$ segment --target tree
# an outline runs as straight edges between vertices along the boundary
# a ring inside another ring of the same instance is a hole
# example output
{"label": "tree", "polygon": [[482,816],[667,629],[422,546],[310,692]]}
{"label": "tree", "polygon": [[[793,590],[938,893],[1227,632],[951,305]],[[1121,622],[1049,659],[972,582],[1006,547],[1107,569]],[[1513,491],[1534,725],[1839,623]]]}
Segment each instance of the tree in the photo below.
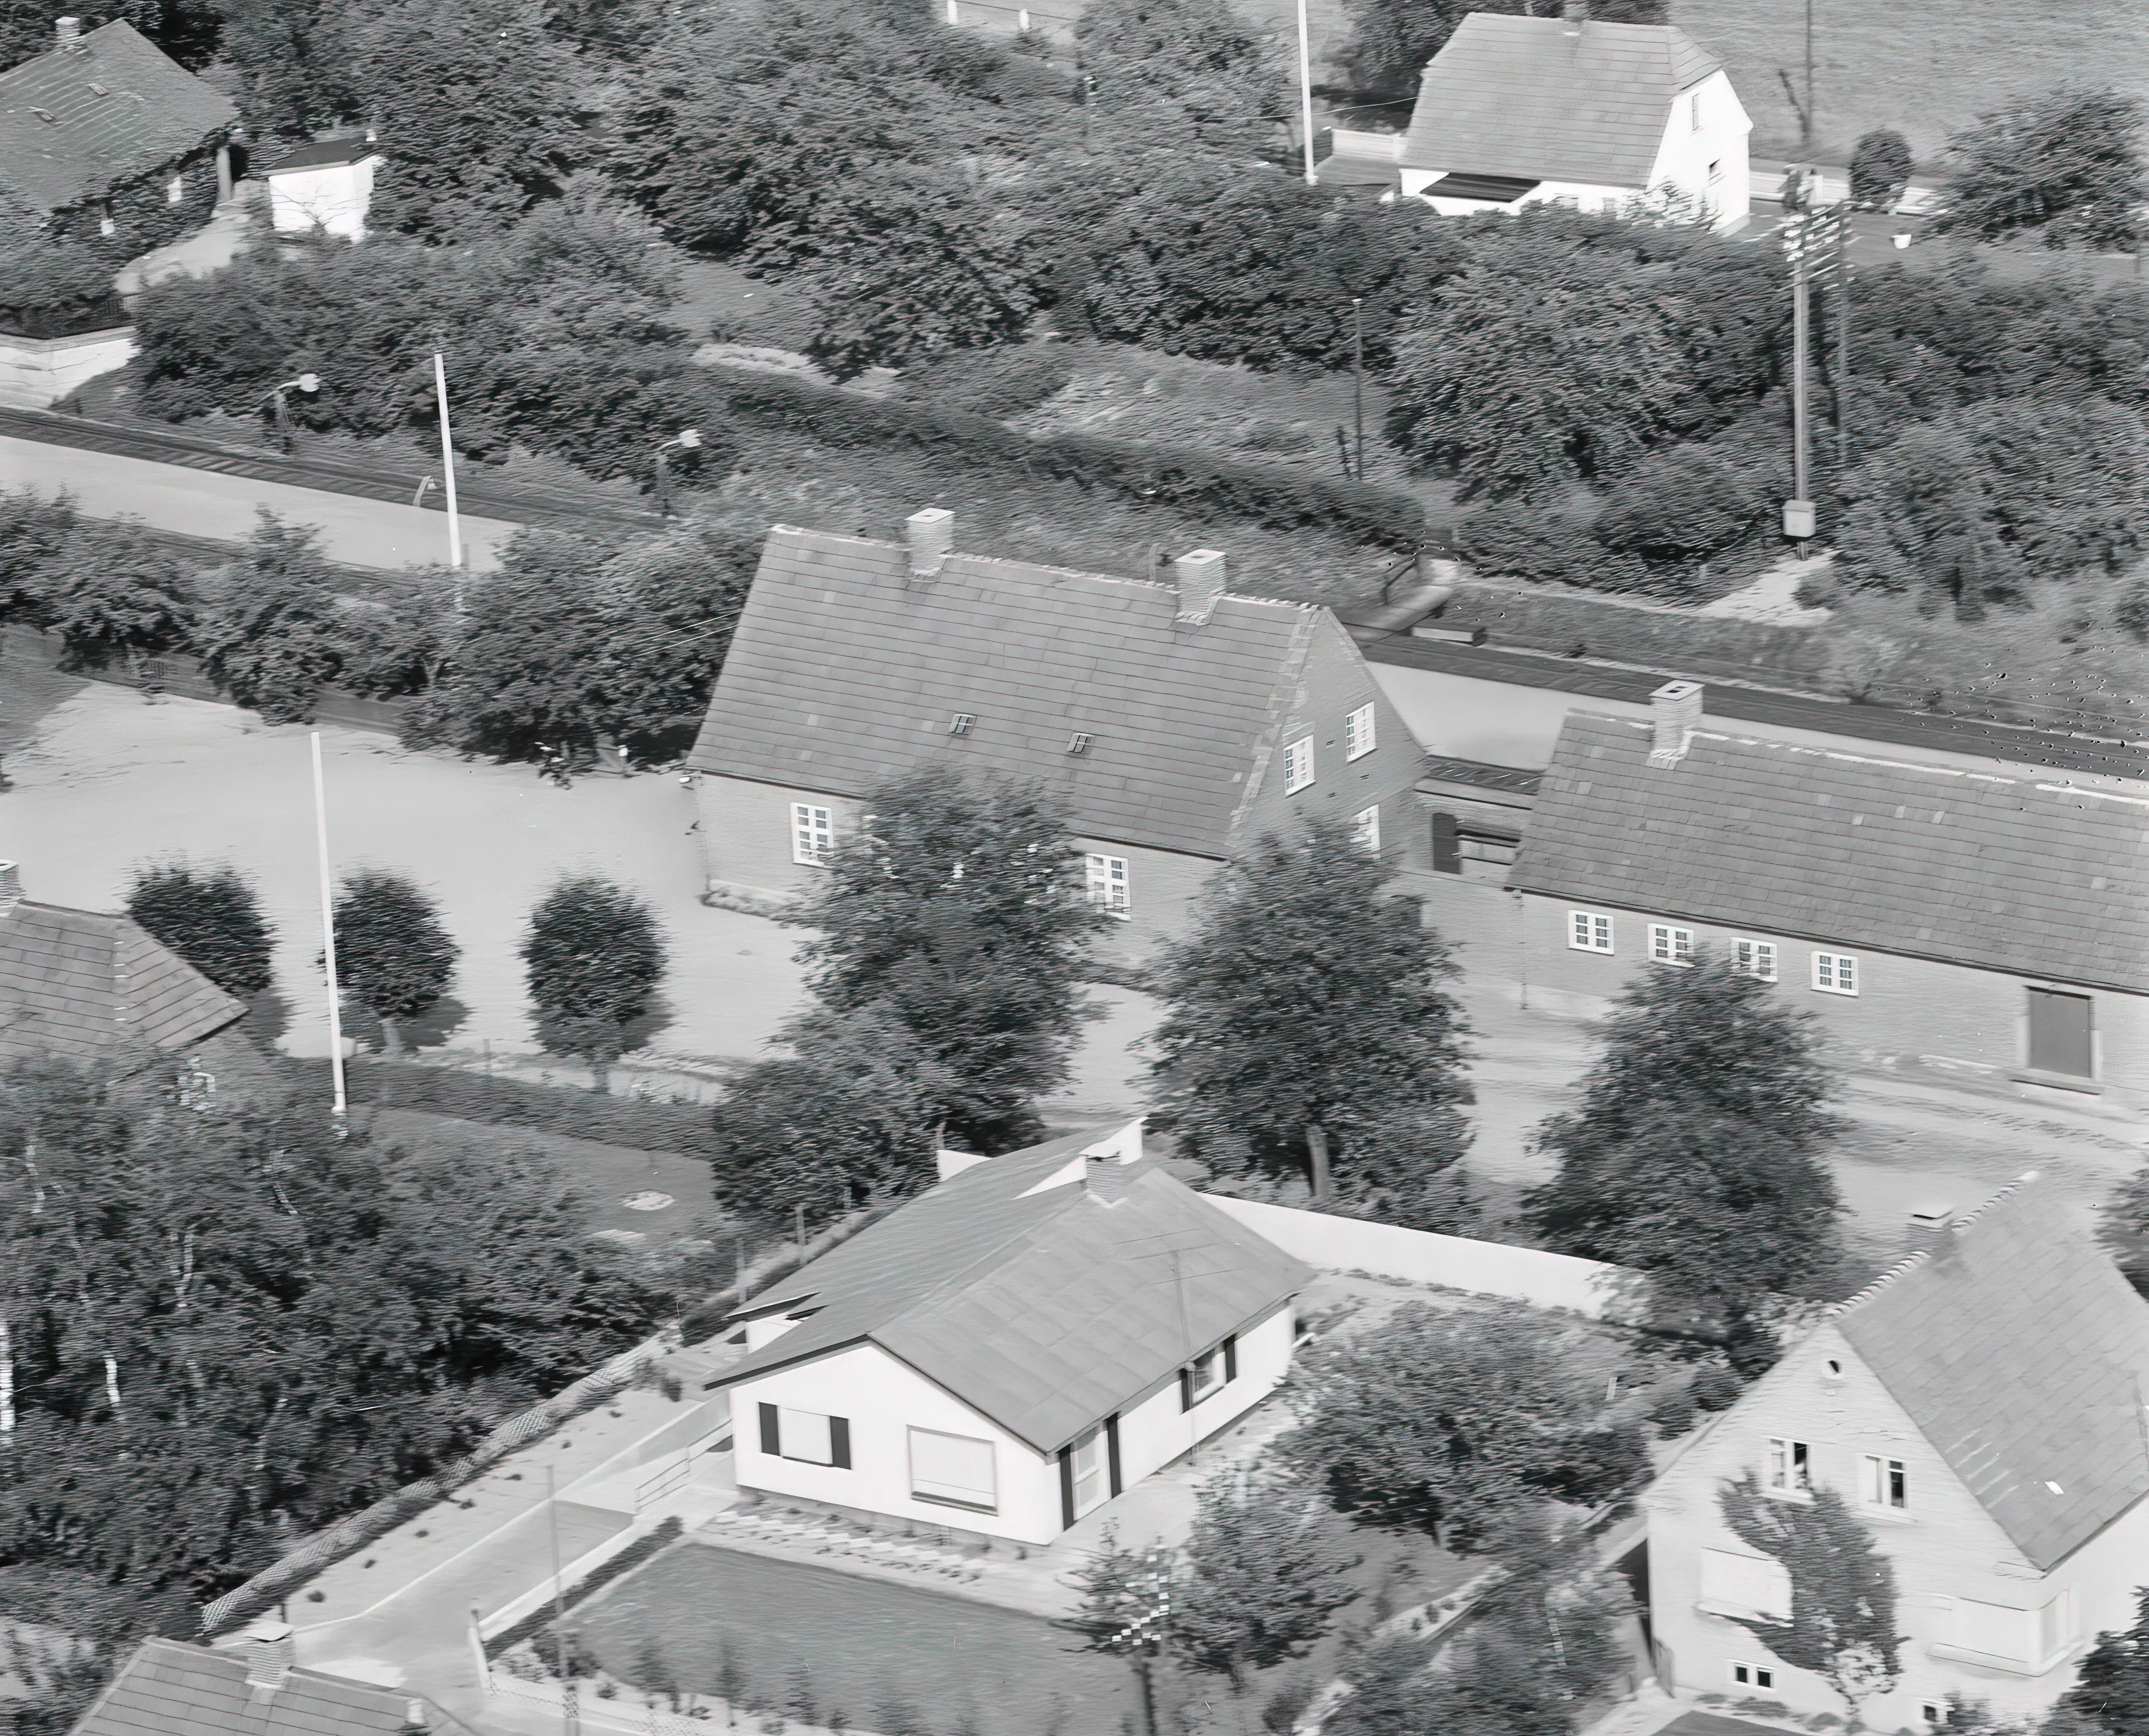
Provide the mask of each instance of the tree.
{"label": "tree", "polygon": [[406,875],[387,870],[359,869],[344,877],[333,911],[340,989],[380,1019],[390,1056],[401,1054],[400,1023],[421,1016],[438,1003],[453,981],[459,949],[441,921],[436,903]]}
{"label": "tree", "polygon": [[1913,169],[1913,159],[1908,142],[1900,132],[1885,128],[1870,130],[1857,139],[1849,166],[1850,196],[1854,205],[1865,209],[1891,210],[1905,191]]}
{"label": "tree", "polygon": [[610,1066],[630,1047],[627,1028],[645,1016],[667,969],[663,935],[647,902],[595,874],[564,876],[534,908],[521,949],[541,1044],[554,1053],[578,1056],[591,1065],[598,1092],[607,1090]]}
{"label": "tree", "polygon": [[1360,1558],[1345,1554],[1333,1532],[1332,1515],[1307,1492],[1273,1477],[1257,1478],[1244,1472],[1205,1482],[1198,1489],[1195,1517],[1186,1543],[1173,1623],[1175,1650],[1193,1668],[1228,1678],[1236,1693],[1243,1690],[1250,1671],[1271,1668],[1304,1654],[1327,1630],[1332,1615],[1359,1594],[1344,1578]]}
{"label": "tree", "polygon": [[[1491,0],[1481,5],[1474,0],[1349,0],[1346,12],[1351,28],[1350,41],[1339,58],[1356,90],[1368,96],[1406,98],[1415,94],[1423,70],[1470,12],[1532,14],[1532,0]],[[1668,10],[1663,0],[1593,0],[1589,16],[1605,22],[1659,25],[1667,22]]]}
{"label": "tree", "polygon": [[529,759],[548,750],[583,758],[591,755],[607,721],[603,684],[612,626],[598,576],[605,553],[596,543],[570,533],[525,529],[511,539],[496,568],[470,582],[465,592],[466,612],[431,707],[446,737],[465,751]]}
{"label": "tree", "polygon": [[53,561],[63,556],[79,530],[81,521],[73,496],[64,491],[48,497],[32,488],[0,492],[0,619],[42,620],[45,609],[45,572]]}
{"label": "tree", "polygon": [[1155,1661],[1164,1653],[1172,1631],[1177,1564],[1173,1552],[1161,1547],[1121,1549],[1112,1528],[1105,1528],[1098,1549],[1069,1573],[1068,1580],[1079,1594],[1077,1608],[1059,1623],[1080,1638],[1081,1648],[1128,1658],[1138,1679],[1144,1714],[1144,1736],[1159,1736],[1155,1678]]}
{"label": "tree", "polygon": [[181,859],[136,868],[126,899],[126,913],[151,934],[226,992],[245,999],[266,989],[272,983],[274,931],[264,915],[254,885],[229,863],[194,866]]}
{"label": "tree", "polygon": [[171,651],[187,644],[193,624],[194,585],[179,562],[154,543],[143,526],[132,520],[84,523],[46,563],[39,576],[40,610],[46,628],[63,640],[64,667],[96,670],[133,655]]}
{"label": "tree", "polygon": [[195,638],[204,673],[220,689],[272,724],[310,720],[320,688],[334,680],[340,667],[342,643],[337,598],[329,581],[329,565],[318,547],[319,528],[287,525],[264,506],[239,559],[227,568],[202,611]]}
{"label": "tree", "polygon": [[1935,231],[1994,242],[2017,235],[2033,236],[2050,248],[2075,244],[2129,251],[2139,244],[2137,209],[2149,196],[2149,178],[2139,143],[2146,110],[2141,100],[2111,88],[2061,87],[2006,104],[1950,138],[1948,148],[1955,166],[1940,189],[1932,226]]}
{"label": "tree", "polygon": [[1459,1106],[1474,1100],[1464,1068],[1462,1011],[1445,985],[1455,971],[1446,946],[1412,901],[1389,895],[1390,869],[1341,823],[1316,819],[1288,835],[1266,834],[1210,883],[1189,933],[1160,948],[1150,976],[1166,1010],[1151,1043],[1160,1124],[1179,1135],[1187,1152],[1227,1176],[1303,1162],[1316,1205],[1326,1206],[1338,1190],[1356,1206],[1408,1218],[1440,1215],[1443,1174],[1458,1163],[1468,1138]]}
{"label": "tree", "polygon": [[1377,1522],[1422,1529],[1461,1552],[1481,1547],[1504,1517],[1548,1496],[1588,1503],[1636,1488],[1650,1472],[1646,1444],[1636,1427],[1609,1417],[1603,1386],[1577,1361],[1573,1339],[1511,1314],[1448,1314],[1409,1304],[1376,1328],[1311,1351],[1301,1364],[1296,1427],[1276,1443],[1279,1458],[1320,1482],[1337,1507]]}
{"label": "tree", "polygon": [[1790,1581],[1790,1607],[1788,1618],[1732,1617],[1785,1663],[1820,1675],[1844,1699],[1855,1731],[1863,1701],[1890,1691],[1900,1673],[1900,1637],[1895,1632],[1896,1591],[1892,1566],[1839,1493],[1817,1485],[1804,1502],[1785,1502],[1768,1497],[1750,1474],[1719,1489],[1719,1506],[1726,1524],[1742,1542],[1781,1563]]}
{"label": "tree", "polygon": [[2061,1708],[2078,1716],[2094,1731],[2113,1736],[2149,1736],[2149,1588],[2137,1593],[2137,1617],[2133,1627],[2125,1631],[2101,1633],[2095,1646],[2082,1658],[2073,1683],[2060,1703]]}
{"label": "tree", "polygon": [[2149,1167],[2126,1179],[2102,1206],[2098,1233],[2099,1240],[2126,1278],[2144,1296],[2149,1296]]}
{"label": "tree", "polygon": [[918,1036],[884,1008],[868,1004],[844,1014],[813,1007],[780,1026],[773,1041],[787,1051],[755,1063],[733,1080],[713,1114],[719,1155],[713,1162],[717,1195],[727,1210],[766,1228],[781,1228],[803,1205],[813,1218],[837,1215],[859,1205],[903,1197],[934,1184],[946,1105],[961,1084]]}
{"label": "tree", "polygon": [[942,1109],[948,1143],[989,1155],[1029,1143],[1042,1135],[1034,1101],[1065,1081],[1076,1040],[1090,1013],[1080,987],[1094,938],[1110,919],[1085,902],[1083,864],[1060,805],[1036,788],[994,774],[975,781],[945,767],[928,767],[897,777],[869,792],[859,832],[838,844],[818,885],[785,920],[816,932],[798,951],[812,990],[826,1008],[842,1014],[875,1007],[905,1029],[953,1082]]}
{"label": "tree", "polygon": [[1085,8],[1073,30],[1082,67],[1091,82],[1091,101],[1139,121],[1160,144],[1174,138],[1248,151],[1263,143],[1290,112],[1285,73],[1279,57],[1254,25],[1223,0],[1099,0]]}
{"label": "tree", "polygon": [[630,541],[605,562],[600,575],[610,602],[610,621],[602,657],[604,697],[600,712],[606,732],[647,763],[674,760],[689,747],[700,727],[759,560],[761,538],[695,521]]}
{"label": "tree", "polygon": [[1784,1008],[1772,985],[1740,970],[1733,959],[1704,951],[1685,969],[1646,966],[1614,1001],[1598,1062],[1583,1080],[1578,1108],[1549,1118],[1536,1131],[1535,1149],[1558,1160],[1557,1175],[1525,1196],[1529,1220],[1553,1250],[1628,1266],[1653,1275],[1663,1301],[1719,1310],[1736,1333],[1751,1331],[1754,1313],[1770,1291],[1792,1288],[1825,1270],[1834,1257],[1838,1195],[1823,1154],[1841,1125],[1824,1107],[1836,1087],[1813,1018]]}

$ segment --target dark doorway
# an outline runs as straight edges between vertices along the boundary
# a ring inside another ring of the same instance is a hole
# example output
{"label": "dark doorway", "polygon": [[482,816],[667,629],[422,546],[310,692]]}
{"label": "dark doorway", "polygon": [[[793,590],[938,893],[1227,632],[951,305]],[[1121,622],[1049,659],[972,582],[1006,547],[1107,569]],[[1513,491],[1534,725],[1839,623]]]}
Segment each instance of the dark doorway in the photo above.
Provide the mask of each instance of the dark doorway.
{"label": "dark doorway", "polygon": [[2086,1079],[2093,1076],[2092,1002],[2087,995],[2032,988],[2027,990],[2028,1020],[2028,1066],[2034,1070]]}

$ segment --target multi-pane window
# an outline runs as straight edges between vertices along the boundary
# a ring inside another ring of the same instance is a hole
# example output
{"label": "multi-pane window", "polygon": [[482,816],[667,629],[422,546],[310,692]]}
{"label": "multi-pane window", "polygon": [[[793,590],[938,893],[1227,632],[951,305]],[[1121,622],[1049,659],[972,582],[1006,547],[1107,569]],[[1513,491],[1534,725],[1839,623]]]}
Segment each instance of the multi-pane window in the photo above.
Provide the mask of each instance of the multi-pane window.
{"label": "multi-pane window", "polygon": [[1772,1693],[1775,1690],[1773,1668],[1735,1660],[1730,1663],[1731,1680],[1734,1685]]}
{"label": "multi-pane window", "polygon": [[1858,959],[1853,955],[1815,951],[1812,955],[1812,986],[1817,991],[1855,996],[1860,993],[1860,976]]}
{"label": "multi-pane window", "polygon": [[1128,919],[1130,915],[1129,866],[1127,859],[1097,853],[1086,855],[1086,883],[1089,903],[1117,918]]}
{"label": "multi-pane window", "polygon": [[1286,745],[1284,750],[1284,787],[1286,795],[1294,793],[1314,782],[1314,743],[1312,737],[1304,737]]}
{"label": "multi-pane window", "polygon": [[1771,1494],[1795,1497],[1811,1495],[1809,1449],[1807,1442],[1783,1437],[1769,1438],[1764,1470],[1764,1489]]}
{"label": "multi-pane window", "polygon": [[1867,1507],[1900,1512],[1907,1511],[1907,1476],[1904,1461],[1883,1456],[1868,1455],[1863,1457],[1864,1499]]}
{"label": "multi-pane window", "polygon": [[1650,929],[1650,956],[1653,961],[1681,966],[1691,965],[1694,949],[1694,934],[1692,929],[1664,924],[1652,924]]}
{"label": "multi-pane window", "polygon": [[1764,982],[1773,983],[1778,980],[1778,949],[1774,943],[1739,937],[1733,942],[1734,963],[1739,972]]}
{"label": "multi-pane window", "polygon": [[1571,948],[1608,954],[1613,951],[1613,918],[1610,915],[1578,910],[1569,912],[1569,944]]}
{"label": "multi-pane window", "polygon": [[1180,1371],[1182,1410],[1190,1410],[1237,1377],[1236,1337],[1232,1336],[1185,1366]]}
{"label": "multi-pane window", "polygon": [[1348,713],[1344,719],[1343,740],[1346,761],[1354,760],[1373,751],[1376,746],[1375,707],[1368,703]]}
{"label": "multi-pane window", "polygon": [[794,863],[803,865],[825,866],[833,847],[833,814],[828,808],[805,803],[793,803],[791,808]]}
{"label": "multi-pane window", "polygon": [[1352,823],[1355,836],[1360,845],[1370,853],[1377,853],[1381,847],[1380,809],[1376,804],[1361,811],[1354,816]]}

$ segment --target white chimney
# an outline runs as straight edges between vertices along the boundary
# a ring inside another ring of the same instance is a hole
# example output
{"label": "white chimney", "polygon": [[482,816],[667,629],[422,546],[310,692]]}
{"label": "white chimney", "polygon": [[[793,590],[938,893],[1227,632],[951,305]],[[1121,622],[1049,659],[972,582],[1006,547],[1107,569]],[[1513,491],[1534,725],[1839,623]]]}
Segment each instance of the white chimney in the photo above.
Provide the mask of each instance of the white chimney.
{"label": "white chimney", "polygon": [[1125,1198],[1129,1183],[1126,1165],[1115,1155],[1088,1154],[1085,1166],[1085,1187],[1090,1195],[1107,1207],[1115,1205]]}
{"label": "white chimney", "polygon": [[250,1688],[272,1693],[282,1687],[295,1661],[294,1629],[287,1623],[266,1617],[256,1620],[244,1631],[240,1649],[246,1661],[246,1681]]}
{"label": "white chimney", "polygon": [[1206,625],[1226,587],[1226,556],[1222,551],[1205,549],[1195,551],[1177,558],[1173,563],[1178,599],[1176,621],[1190,625]]}
{"label": "white chimney", "polygon": [[1694,732],[1703,719],[1703,684],[1678,679],[1664,683],[1649,696],[1654,738],[1648,762],[1652,767],[1666,767],[1676,766],[1686,754]]}
{"label": "white chimney", "polygon": [[1588,21],[1590,14],[1588,0],[1564,0],[1563,13],[1565,35],[1570,38],[1578,38],[1582,33],[1582,27]]}
{"label": "white chimney", "polygon": [[406,1736],[418,1736],[430,1730],[430,1720],[425,1701],[415,1698],[408,1699],[404,1724],[401,1728]]}
{"label": "white chimney", "polygon": [[79,45],[81,33],[78,18],[62,17],[56,20],[55,32],[58,43],[62,49],[74,49]]}
{"label": "white chimney", "polygon": [[19,863],[12,860],[0,860],[0,918],[8,914],[23,898]]}
{"label": "white chimney", "polygon": [[937,575],[953,548],[955,516],[948,509],[928,508],[911,515],[906,521],[909,558],[908,574],[912,579],[929,579]]}

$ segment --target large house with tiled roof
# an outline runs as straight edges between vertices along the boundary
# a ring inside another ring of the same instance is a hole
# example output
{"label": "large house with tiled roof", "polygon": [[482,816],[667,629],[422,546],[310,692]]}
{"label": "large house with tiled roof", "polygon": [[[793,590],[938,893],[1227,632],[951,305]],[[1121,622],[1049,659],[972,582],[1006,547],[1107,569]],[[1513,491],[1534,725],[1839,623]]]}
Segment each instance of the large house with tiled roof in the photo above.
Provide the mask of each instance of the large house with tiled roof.
{"label": "large house with tiled roof", "polygon": [[1708,215],[1719,229],[1737,227],[1749,216],[1749,118],[1719,60],[1679,28],[1598,21],[1572,0],[1564,17],[1538,18],[1477,12],[1467,14],[1424,72],[1407,130],[1399,134],[1339,133],[1320,178],[1339,186],[1388,178],[1402,196],[1422,199],[1444,214],[1518,209],[1528,204],[1563,204],[1584,210],[1616,209],[1632,201],[1661,198]]}
{"label": "large house with tiled roof", "polygon": [[834,1512],[897,1520],[930,1530],[1044,1544],[1242,1415],[1282,1381],[1296,1339],[1291,1304],[1311,1271],[1144,1157],[1140,1121],[986,1160],[943,1155],[944,1180],[878,1223],[757,1296],[736,1319],[746,1356],[710,1384],[730,1391],[739,1485]]}
{"label": "large house with tiled roof", "polygon": [[1950,1692],[1988,1703],[2003,1719],[2042,1712],[2071,1683],[2074,1664],[2102,1632],[2131,1628],[2149,1566],[2149,1306],[2034,1174],[1939,1232],[1933,1243],[1833,1312],[1664,1467],[1646,1498],[1652,1630],[1660,1676],[1678,1692],[1752,1698],[1791,1716],[1845,1712],[1825,1682],[1773,1656],[1737,1618],[1787,1614],[1791,1586],[1782,1564],[1744,1544],[1723,1522],[1719,1490],[1749,1474],[1766,1497],[1799,1503],[1824,1487],[1842,1496],[1893,1567],[1901,1673],[1894,1692],[1867,1703],[1866,1728],[1937,1728]]}
{"label": "large house with tiled roof", "polygon": [[883,782],[924,765],[1013,774],[1064,798],[1088,864],[1091,897],[1118,918],[1130,952],[1174,927],[1208,875],[1256,838],[1313,810],[1346,821],[1383,856],[1409,864],[1426,853],[1414,788],[1422,754],[1347,632],[1327,608],[1231,593],[1221,552],[1198,550],[1170,563],[1170,582],[1148,582],[955,551],[952,514],[935,508],[913,516],[904,544],[780,526],[773,529],[688,765],[696,772],[711,901],[763,908],[807,883],[861,813],[861,799]]}
{"label": "large house with tiled roof", "polygon": [[263,1057],[234,1027],[246,1011],[244,1004],[219,988],[128,916],[87,911],[34,901],[23,895],[19,865],[0,861],[0,1063],[43,1058],[92,1066],[134,1054],[161,1054],[184,1063],[196,1094],[213,1092],[218,1080],[256,1079],[264,1069]]}
{"label": "large house with tiled roof", "polygon": [[1640,969],[1678,968],[1704,946],[1729,955],[1816,1016],[1839,1050],[1866,1065],[1920,1065],[1934,1072],[2149,1103],[2149,790],[2092,787],[2021,770],[1917,762],[1868,749],[1807,746],[1709,723],[1696,684],[1674,682],[1658,692],[1650,722],[1581,712],[1568,717],[1542,779],[1506,884],[1522,895],[1524,964],[1532,1002],[1584,1014],[1598,1009]]}
{"label": "large house with tiled roof", "polygon": [[239,117],[230,98],[181,67],[123,20],[82,33],[74,18],[61,18],[53,49],[0,73],[0,200],[60,237],[109,244],[122,258],[148,250],[207,221],[219,199],[229,194],[232,167],[227,150]]}

